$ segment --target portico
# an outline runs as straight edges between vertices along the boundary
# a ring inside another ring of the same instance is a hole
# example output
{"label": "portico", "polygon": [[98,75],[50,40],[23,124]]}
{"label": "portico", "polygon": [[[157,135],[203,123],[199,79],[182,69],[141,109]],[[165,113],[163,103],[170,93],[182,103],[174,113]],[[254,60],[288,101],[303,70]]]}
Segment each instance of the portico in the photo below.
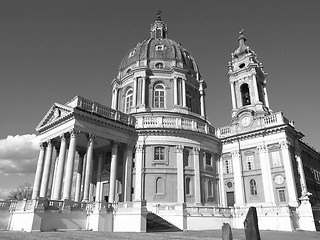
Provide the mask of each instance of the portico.
{"label": "portico", "polygon": [[[134,150],[134,145],[137,138],[134,127],[135,119],[123,113],[105,107],[96,103],[77,96],[65,105],[58,104],[54,104],[40,123],[36,129],[39,133],[40,145],[40,150],[34,185],[32,199],[70,200],[77,202],[81,201],[85,202],[92,201],[100,202],[106,197],[102,195],[101,174],[102,170],[110,172],[109,187],[109,192],[106,193],[109,204],[115,201],[131,200],[130,189],[125,188],[124,182],[131,182],[132,162],[132,157]],[[118,189],[118,182],[122,182],[123,189]],[[54,167],[54,172],[49,170]],[[126,193],[124,198],[122,193]]]}

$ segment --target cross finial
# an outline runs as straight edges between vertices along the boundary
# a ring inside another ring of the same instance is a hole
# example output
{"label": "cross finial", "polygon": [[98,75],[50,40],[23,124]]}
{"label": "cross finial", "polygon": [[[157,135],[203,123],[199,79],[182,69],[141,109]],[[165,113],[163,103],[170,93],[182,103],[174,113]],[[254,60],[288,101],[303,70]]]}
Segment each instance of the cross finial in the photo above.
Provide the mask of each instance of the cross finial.
{"label": "cross finial", "polygon": [[239,30],[239,35],[242,35],[244,32],[244,30],[241,24],[239,24],[240,32]]}
{"label": "cross finial", "polygon": [[162,21],[161,16],[162,11],[160,10],[158,10],[157,15],[157,21]]}

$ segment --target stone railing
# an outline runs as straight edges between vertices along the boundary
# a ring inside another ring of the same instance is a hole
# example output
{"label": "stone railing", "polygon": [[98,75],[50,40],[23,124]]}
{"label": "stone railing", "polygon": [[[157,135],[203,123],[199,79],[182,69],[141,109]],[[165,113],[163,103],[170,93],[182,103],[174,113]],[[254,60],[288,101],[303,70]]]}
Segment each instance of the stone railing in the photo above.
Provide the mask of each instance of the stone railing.
{"label": "stone railing", "polygon": [[191,215],[196,215],[207,216],[205,215],[218,216],[231,217],[235,209],[226,207],[208,206],[189,206],[187,207],[186,207],[188,215],[193,216]]}
{"label": "stone railing", "polygon": [[166,116],[152,115],[146,115],[144,116],[137,116],[136,119],[136,125],[135,125],[137,129],[154,128],[172,128],[188,130],[204,133],[214,135],[215,133],[215,128],[211,126],[211,125],[204,121],[198,120],[194,118],[186,116],[174,116],[170,115]]}
{"label": "stone railing", "polygon": [[[284,124],[288,124],[294,127],[294,122],[289,120],[284,117],[282,112],[278,112],[276,113],[262,117],[259,119],[255,119],[253,124],[253,128],[251,129],[260,128],[266,128],[270,127]],[[216,128],[216,135],[221,138],[237,134],[240,132],[237,127],[237,125],[230,125],[232,126],[227,126],[219,128]]]}
{"label": "stone railing", "polygon": [[[290,214],[296,209],[289,206],[256,206],[257,215],[265,216],[270,215],[277,215],[286,214]],[[249,207],[235,207],[234,210],[234,214],[240,216],[246,216],[247,213],[249,209]]]}
{"label": "stone railing", "polygon": [[117,121],[131,126],[135,126],[136,122],[134,121],[136,121],[134,117],[116,110],[110,108],[93,101],[91,101],[82,97],[78,96],[75,98],[66,104],[72,107],[76,107],[99,116]]}

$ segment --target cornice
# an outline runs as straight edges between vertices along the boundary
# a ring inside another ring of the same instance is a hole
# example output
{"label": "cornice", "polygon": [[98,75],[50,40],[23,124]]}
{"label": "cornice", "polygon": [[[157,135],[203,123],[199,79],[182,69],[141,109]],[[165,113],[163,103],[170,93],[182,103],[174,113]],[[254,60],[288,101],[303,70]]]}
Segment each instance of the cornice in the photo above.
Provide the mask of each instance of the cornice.
{"label": "cornice", "polygon": [[190,130],[183,129],[165,128],[150,128],[148,129],[145,128],[141,129],[136,129],[136,132],[141,136],[151,136],[149,135],[158,136],[178,136],[182,135],[183,138],[186,138],[186,135],[193,136],[204,139],[208,139],[208,140],[216,142],[220,142],[220,139],[214,135],[198,132]]}

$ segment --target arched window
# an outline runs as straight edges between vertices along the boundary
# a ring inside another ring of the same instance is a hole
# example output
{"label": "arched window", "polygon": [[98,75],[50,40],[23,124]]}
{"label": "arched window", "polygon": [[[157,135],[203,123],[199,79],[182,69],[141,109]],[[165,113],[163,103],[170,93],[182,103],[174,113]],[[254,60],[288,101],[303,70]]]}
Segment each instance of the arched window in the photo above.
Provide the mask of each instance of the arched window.
{"label": "arched window", "polygon": [[162,178],[160,177],[159,176],[156,180],[156,194],[163,194],[164,192],[164,182]]}
{"label": "arched window", "polygon": [[193,111],[192,104],[192,96],[190,92],[190,91],[187,90],[186,93],[186,104],[189,110],[192,111]]}
{"label": "arched window", "polygon": [[190,178],[186,178],[185,187],[185,194],[188,194],[186,195],[191,194],[190,184],[191,180]]}
{"label": "arched window", "polygon": [[257,195],[257,190],[256,181],[253,179],[251,179],[250,182],[250,194],[253,195]]}
{"label": "arched window", "polygon": [[133,91],[134,90],[130,89],[126,92],[125,101],[125,112],[128,113],[129,113],[133,104]]}
{"label": "arched window", "polygon": [[154,88],[154,108],[164,108],[165,106],[165,89],[163,85],[161,84],[157,84]]}
{"label": "arched window", "polygon": [[249,88],[248,84],[242,84],[240,88],[242,99],[242,105],[244,106],[249,105],[251,104],[250,95]]}
{"label": "arched window", "polygon": [[209,197],[213,196],[213,186],[211,180],[209,180],[208,183],[208,195]]}

